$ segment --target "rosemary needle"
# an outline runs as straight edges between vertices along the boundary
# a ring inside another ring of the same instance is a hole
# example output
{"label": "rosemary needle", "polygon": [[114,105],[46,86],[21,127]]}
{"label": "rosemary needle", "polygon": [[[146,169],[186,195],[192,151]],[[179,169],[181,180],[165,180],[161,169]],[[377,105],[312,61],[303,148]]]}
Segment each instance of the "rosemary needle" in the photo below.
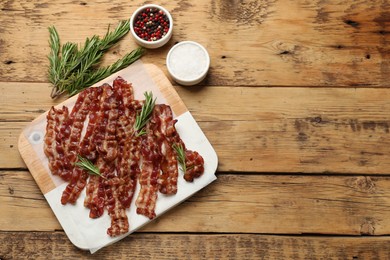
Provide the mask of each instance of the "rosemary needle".
{"label": "rosemary needle", "polygon": [[152,92],[144,92],[145,100],[140,113],[137,114],[136,120],[134,125],[134,129],[137,137],[146,134],[146,132],[144,128],[150,117],[155,105],[156,99],[153,99],[153,95]]}
{"label": "rosemary needle", "polygon": [[100,176],[101,177],[105,179],[105,177],[100,173],[99,168],[92,163],[92,162],[87,159],[82,157],[79,154],[78,157],[79,161],[76,162],[75,165],[76,166],[80,167],[81,169],[86,170],[89,174],[94,175]]}

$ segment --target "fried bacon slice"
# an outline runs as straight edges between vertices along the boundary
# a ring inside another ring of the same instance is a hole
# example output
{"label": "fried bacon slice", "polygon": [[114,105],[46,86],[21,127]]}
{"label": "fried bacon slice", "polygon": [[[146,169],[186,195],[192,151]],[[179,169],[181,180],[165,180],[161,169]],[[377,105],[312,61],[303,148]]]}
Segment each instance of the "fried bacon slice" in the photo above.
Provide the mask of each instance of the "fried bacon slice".
{"label": "fried bacon slice", "polygon": [[198,178],[199,177],[203,174],[204,170],[204,160],[202,156],[197,152],[196,151],[186,150],[185,154],[186,160],[186,173],[184,173],[184,179],[189,182],[193,182],[194,178]]}
{"label": "fried bacon slice", "polygon": [[177,159],[176,154],[170,143],[165,139],[162,143],[162,154],[163,156],[161,164],[161,174],[159,178],[159,185],[160,183],[159,191],[163,194],[171,195],[177,193],[178,166],[178,162]]}
{"label": "fried bacon slice", "polygon": [[96,161],[96,165],[99,169],[100,172],[104,178],[96,175],[90,175],[88,183],[86,186],[86,197],[84,201],[84,206],[90,209],[89,218],[98,218],[103,215],[106,202],[106,194],[105,179],[109,178],[110,174],[112,176],[114,169],[114,165],[112,162],[107,164],[103,158],[99,156]]}
{"label": "fried bacon slice", "polygon": [[[183,175],[185,180],[191,182],[196,178],[202,175],[204,170],[204,160],[199,153],[186,149],[175,127],[177,120],[173,119],[173,114],[170,106],[162,104],[155,105],[151,117],[145,127],[146,135],[136,136],[134,129],[135,120],[143,105],[143,101],[135,100],[132,86],[120,77],[114,80],[112,88],[109,84],[104,84],[100,87],[87,89],[79,94],[78,98],[70,114],[67,107],[57,109],[53,107],[48,113],[45,139],[44,144],[44,152],[48,159],[51,172],[69,182],[62,195],[61,204],[76,202],[81,192],[86,188],[86,196],[84,202],[84,206],[90,209],[90,218],[97,218],[103,215],[106,208],[111,220],[111,224],[106,233],[111,236],[117,236],[129,232],[129,224],[127,213],[133,199],[138,180],[140,187],[140,191],[135,201],[137,213],[152,219],[156,216],[155,209],[158,196],[158,192],[168,195],[177,194],[177,182],[179,174],[177,155],[173,145],[181,145],[185,150],[187,171]],[[77,155],[87,158],[98,168],[102,176],[90,175],[86,170],[73,166],[77,160]]]}
{"label": "fried bacon slice", "polygon": [[125,183],[124,179],[116,177],[114,177],[105,182],[106,207],[109,215],[111,219],[111,226],[107,229],[107,234],[111,236],[117,236],[128,232],[129,228],[128,218],[126,212],[125,208],[119,199],[120,195],[120,189]]}
{"label": "fried bacon slice", "polygon": [[68,134],[63,138],[65,138],[66,152],[69,163],[72,165],[77,161],[77,154],[79,153],[80,143],[82,131],[84,127],[84,122],[89,113],[91,103],[95,100],[98,93],[95,88],[89,88],[79,94],[75,104],[65,126],[64,132]]}
{"label": "fried bacon slice", "polygon": [[80,155],[85,158],[91,161],[95,161],[97,157],[96,145],[94,141],[96,133],[96,129],[100,119],[101,119],[102,113],[100,110],[101,99],[106,97],[102,95],[104,87],[99,87],[94,89],[95,93],[95,101],[91,103],[89,109],[90,111],[88,119],[88,123],[85,134],[80,144]]}
{"label": "fried bacon slice", "polygon": [[176,194],[177,190],[178,167],[178,163],[176,154],[173,148],[174,141],[171,137],[176,133],[176,129],[173,127],[177,120],[173,120],[173,115],[172,111],[170,107],[164,104],[160,104],[155,106],[154,113],[153,117],[154,133],[160,146],[160,150],[162,155],[161,168],[161,173],[158,180],[159,184],[159,191],[164,194],[170,195],[172,194]]}
{"label": "fried bacon slice", "polygon": [[75,204],[82,191],[86,185],[88,177],[88,172],[77,167],[74,167],[70,181],[63,192],[61,199],[61,204],[65,205],[66,204],[68,203]]}
{"label": "fried bacon slice", "polygon": [[100,156],[104,157],[104,160],[110,162],[116,159],[118,150],[117,149],[116,131],[118,115],[118,96],[116,92],[107,84],[105,87],[103,95],[103,102],[101,105],[101,119],[97,127],[96,142],[96,148]]}
{"label": "fried bacon slice", "polygon": [[62,109],[51,108],[47,115],[47,120],[46,133],[44,139],[44,152],[47,157],[49,161],[49,168],[53,175],[57,175],[61,177],[65,180],[69,180],[71,176],[70,176],[69,172],[64,163],[65,157],[65,149],[63,143],[63,134],[60,130],[63,128],[63,124],[67,121],[69,114],[67,107],[63,106]]}
{"label": "fried bacon slice", "polygon": [[69,202],[74,204],[85,186],[88,177],[88,173],[74,166],[74,165],[77,160],[77,156],[80,152],[80,142],[82,131],[84,127],[84,122],[89,113],[91,105],[98,95],[96,88],[90,88],[80,93],[70,115],[65,122],[63,132],[67,134],[63,136],[63,140],[65,148],[65,152],[66,156],[64,160],[66,161],[71,177],[67,186],[62,195],[61,202],[63,205]]}
{"label": "fried bacon slice", "polygon": [[[158,179],[160,171],[161,155],[159,150],[159,146],[154,135],[152,131],[147,131],[146,137],[142,138],[141,145],[142,165],[141,174],[139,178],[140,187],[140,191],[137,198],[136,202],[137,210],[137,214],[141,214],[146,216],[150,219],[152,219],[156,216],[155,211],[156,202],[157,198],[158,186]],[[146,128],[150,127],[151,123],[148,123]]]}
{"label": "fried bacon slice", "polygon": [[135,103],[134,96],[132,85],[128,83],[121,77],[117,77],[113,82],[113,87],[114,91],[116,91],[118,96],[121,97],[121,101],[119,105],[120,107],[120,111],[129,118],[129,110],[133,109],[132,105]]}

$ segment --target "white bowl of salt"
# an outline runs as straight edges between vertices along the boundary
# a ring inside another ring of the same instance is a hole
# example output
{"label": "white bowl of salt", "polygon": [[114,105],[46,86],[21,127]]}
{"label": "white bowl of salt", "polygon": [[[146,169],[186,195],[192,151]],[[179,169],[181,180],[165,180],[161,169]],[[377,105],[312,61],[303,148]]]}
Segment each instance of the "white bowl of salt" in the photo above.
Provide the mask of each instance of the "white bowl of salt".
{"label": "white bowl of salt", "polygon": [[173,46],[168,53],[166,61],[168,71],[172,78],[178,83],[182,85],[187,86],[195,85],[202,81],[206,76],[209,69],[210,63],[210,59],[209,55],[207,51],[203,46],[196,42],[192,41],[183,41]]}

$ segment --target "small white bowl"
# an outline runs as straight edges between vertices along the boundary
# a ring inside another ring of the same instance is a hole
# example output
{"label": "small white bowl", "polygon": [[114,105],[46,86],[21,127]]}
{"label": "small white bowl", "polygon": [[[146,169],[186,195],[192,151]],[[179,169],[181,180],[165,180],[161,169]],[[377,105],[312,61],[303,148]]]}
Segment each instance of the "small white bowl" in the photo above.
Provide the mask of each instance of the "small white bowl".
{"label": "small white bowl", "polygon": [[203,46],[196,42],[192,41],[183,41],[173,46],[168,53],[166,60],[167,68],[169,73],[174,80],[178,83],[182,85],[188,86],[195,85],[202,81],[206,76],[209,69],[210,63],[210,59],[209,55],[207,51]]}
{"label": "small white bowl", "polygon": [[[164,8],[161,6],[153,4],[148,4],[140,7],[135,11],[131,17],[130,22],[130,30],[136,42],[140,45],[146,48],[153,49],[161,47],[169,41],[172,35],[173,29],[173,20],[170,13]],[[135,20],[139,14],[147,8],[156,8],[164,12],[168,18],[170,27],[167,33],[161,39],[153,41],[147,41],[141,38],[135,33],[134,28],[134,24]]]}

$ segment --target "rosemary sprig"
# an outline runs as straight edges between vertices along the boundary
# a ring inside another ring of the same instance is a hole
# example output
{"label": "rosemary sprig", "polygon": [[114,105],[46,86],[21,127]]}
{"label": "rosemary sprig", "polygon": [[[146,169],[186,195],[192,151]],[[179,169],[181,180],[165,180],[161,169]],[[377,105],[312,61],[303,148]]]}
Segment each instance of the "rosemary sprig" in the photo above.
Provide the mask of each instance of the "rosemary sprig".
{"label": "rosemary sprig", "polygon": [[125,20],[120,22],[114,31],[107,30],[105,36],[101,39],[96,35],[85,40],[84,45],[79,48],[77,44],[69,42],[65,43],[61,49],[60,39],[57,31],[54,26],[49,27],[50,38],[49,43],[51,51],[48,57],[50,63],[49,68],[49,79],[53,86],[51,97],[55,98],[65,93],[71,96],[76,94],[87,87],[128,66],[141,57],[144,50],[140,47],[127,54],[122,58],[110,66],[98,68],[101,59],[106,51],[113,46],[123,37],[129,32],[129,20]]}
{"label": "rosemary sprig", "polygon": [[98,167],[96,166],[90,161],[88,159],[84,158],[79,155],[78,156],[79,161],[76,162],[75,165],[76,166],[80,167],[81,169],[86,170],[89,174],[94,175],[100,176],[101,177],[105,179],[106,179],[100,172]]}
{"label": "rosemary sprig", "polygon": [[145,100],[140,113],[137,114],[136,119],[134,126],[134,129],[137,137],[146,134],[146,130],[144,128],[149,119],[155,105],[156,99],[153,99],[153,95],[152,92],[144,92]]}
{"label": "rosemary sprig", "polygon": [[173,143],[172,148],[176,151],[177,157],[177,159],[182,170],[185,175],[187,169],[186,164],[185,150],[183,146],[180,144]]}

